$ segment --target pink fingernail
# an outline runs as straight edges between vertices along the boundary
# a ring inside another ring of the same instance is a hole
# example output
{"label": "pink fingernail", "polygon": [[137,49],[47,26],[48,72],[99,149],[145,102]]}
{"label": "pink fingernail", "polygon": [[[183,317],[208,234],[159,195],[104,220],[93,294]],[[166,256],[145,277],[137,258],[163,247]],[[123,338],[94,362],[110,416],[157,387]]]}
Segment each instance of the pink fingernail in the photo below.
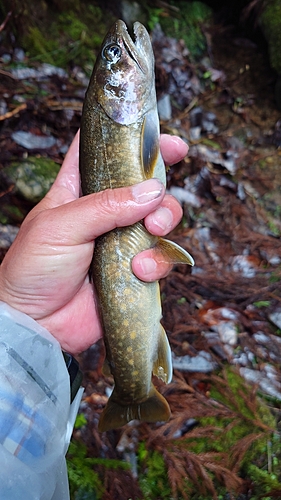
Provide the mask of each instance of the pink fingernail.
{"label": "pink fingernail", "polygon": [[157,266],[155,260],[154,260],[150,258],[144,258],[140,259],[140,265],[144,275],[149,275],[155,271]]}
{"label": "pink fingernail", "polygon": [[132,188],[132,193],[134,198],[136,202],[140,204],[144,204],[157,198],[163,193],[164,187],[162,183],[157,179],[151,179],[135,185]]}
{"label": "pink fingernail", "polygon": [[172,229],[173,223],[173,215],[171,211],[167,208],[165,207],[161,207],[158,209],[151,215],[153,223],[157,226],[164,230],[168,230]]}

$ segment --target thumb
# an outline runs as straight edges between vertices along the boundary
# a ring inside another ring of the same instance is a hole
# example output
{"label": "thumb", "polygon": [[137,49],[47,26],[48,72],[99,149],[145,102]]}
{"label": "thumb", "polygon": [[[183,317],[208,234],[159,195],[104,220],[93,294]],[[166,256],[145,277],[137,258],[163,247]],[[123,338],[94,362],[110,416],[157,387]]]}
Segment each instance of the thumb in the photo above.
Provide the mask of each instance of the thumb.
{"label": "thumb", "polygon": [[60,241],[67,245],[76,245],[87,243],[92,241],[97,237],[117,227],[122,227],[133,224],[147,216],[151,212],[156,209],[163,199],[165,193],[165,189],[162,183],[157,179],[151,179],[132,186],[107,190],[85,196],[68,203],[55,207],[50,210],[42,210],[40,216],[40,224],[41,236],[44,232],[44,237],[48,236],[48,241]]}

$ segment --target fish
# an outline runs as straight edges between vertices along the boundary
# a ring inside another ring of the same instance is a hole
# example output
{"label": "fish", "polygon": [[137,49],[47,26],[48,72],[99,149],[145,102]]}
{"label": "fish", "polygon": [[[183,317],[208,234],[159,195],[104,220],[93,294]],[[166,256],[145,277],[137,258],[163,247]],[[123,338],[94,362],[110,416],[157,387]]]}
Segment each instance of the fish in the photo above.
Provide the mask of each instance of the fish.
{"label": "fish", "polygon": [[[193,265],[194,261],[189,253],[174,242],[151,235],[141,221],[129,226],[115,229],[97,238],[90,273],[97,296],[99,312],[104,334],[106,357],[103,370],[106,375],[113,375],[114,388],[99,419],[98,430],[102,432],[120,427],[135,419],[148,422],[168,421],[171,415],[169,404],[152,383],[152,374],[168,384],[172,378],[172,362],[171,351],[165,330],[160,322],[162,315],[159,282],[144,282],[136,277],[132,271],[131,263],[134,256],[145,249],[154,248],[169,262]],[[135,184],[150,178],[158,178],[166,186],[166,170],[159,148],[160,131],[155,88],[154,57],[151,41],[146,28],[139,22],[134,22],[132,38],[123,20],[117,20],[106,35],[97,58],[84,100],[80,131],[80,170],[82,195],[88,194]]]}

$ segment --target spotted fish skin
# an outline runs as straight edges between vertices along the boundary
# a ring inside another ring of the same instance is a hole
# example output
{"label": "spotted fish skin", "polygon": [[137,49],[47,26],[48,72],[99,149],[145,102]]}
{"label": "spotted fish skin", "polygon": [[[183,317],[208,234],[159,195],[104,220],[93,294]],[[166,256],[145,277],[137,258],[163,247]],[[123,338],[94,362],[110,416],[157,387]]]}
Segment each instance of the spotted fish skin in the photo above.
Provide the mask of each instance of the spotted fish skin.
{"label": "spotted fish skin", "polygon": [[[103,327],[106,352],[105,372],[112,374],[115,383],[113,392],[100,418],[99,430],[104,431],[119,427],[134,419],[151,422],[168,420],[171,414],[168,403],[152,384],[152,372],[167,383],[171,381],[172,375],[171,353],[166,334],[160,322],[162,316],[159,286],[159,282],[147,283],[140,280],[132,273],[131,262],[136,254],[148,248],[157,247],[166,261],[193,264],[193,259],[187,252],[173,243],[151,235],[145,228],[141,221],[125,228],[118,228],[96,239],[91,272],[97,295],[101,320]],[[80,148],[80,167],[82,191],[84,195],[108,189],[131,185],[156,176],[165,184],[165,168],[159,149],[159,124],[156,102],[153,53],[149,36],[145,28],[139,23],[134,24],[135,42],[129,36],[125,23],[119,20],[113,26],[106,36],[96,62],[84,102],[81,125]]]}

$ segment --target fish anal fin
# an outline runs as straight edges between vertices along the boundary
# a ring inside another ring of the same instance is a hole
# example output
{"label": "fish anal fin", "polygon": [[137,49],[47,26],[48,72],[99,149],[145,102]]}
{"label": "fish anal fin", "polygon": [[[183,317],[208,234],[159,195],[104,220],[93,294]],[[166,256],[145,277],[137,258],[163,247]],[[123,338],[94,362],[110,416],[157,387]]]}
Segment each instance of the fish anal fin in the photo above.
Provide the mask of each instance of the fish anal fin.
{"label": "fish anal fin", "polygon": [[159,378],[165,383],[169,383],[172,378],[172,360],[171,351],[167,336],[165,331],[162,325],[160,323],[159,328],[160,328],[158,344],[157,358],[153,365],[153,374]]}
{"label": "fish anal fin", "polygon": [[192,266],[194,265],[194,260],[192,256],[184,249],[180,246],[174,242],[163,238],[158,238],[157,242],[154,248],[157,251],[161,254],[163,260],[171,264],[188,264]]}
{"label": "fish anal fin", "polygon": [[171,412],[168,404],[165,398],[157,391],[153,385],[146,400],[141,402],[135,402],[129,405],[125,405],[120,402],[114,391],[109,399],[107,404],[100,417],[98,426],[98,430],[102,432],[118,428],[126,424],[130,421],[136,419],[141,421],[150,422],[167,421],[170,417]]}

